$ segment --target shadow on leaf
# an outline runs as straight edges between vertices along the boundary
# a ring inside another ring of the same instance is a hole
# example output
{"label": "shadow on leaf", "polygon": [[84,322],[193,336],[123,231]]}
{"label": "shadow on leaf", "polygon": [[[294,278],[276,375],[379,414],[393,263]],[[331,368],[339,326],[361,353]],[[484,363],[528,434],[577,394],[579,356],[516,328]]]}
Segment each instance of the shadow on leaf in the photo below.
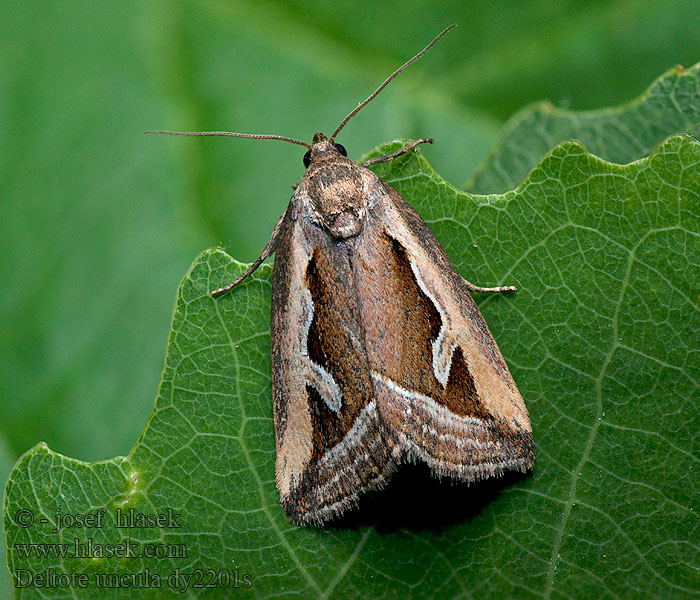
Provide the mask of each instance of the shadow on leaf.
{"label": "shadow on leaf", "polygon": [[362,497],[358,506],[328,524],[326,529],[355,529],[373,525],[378,532],[389,533],[399,530],[421,531],[430,530],[437,532],[447,527],[470,522],[480,514],[503,490],[524,480],[529,474],[510,471],[500,478],[490,478],[471,484],[456,482],[448,478],[439,479],[433,476],[428,466],[420,463],[401,465],[386,487],[379,491],[367,493]]}

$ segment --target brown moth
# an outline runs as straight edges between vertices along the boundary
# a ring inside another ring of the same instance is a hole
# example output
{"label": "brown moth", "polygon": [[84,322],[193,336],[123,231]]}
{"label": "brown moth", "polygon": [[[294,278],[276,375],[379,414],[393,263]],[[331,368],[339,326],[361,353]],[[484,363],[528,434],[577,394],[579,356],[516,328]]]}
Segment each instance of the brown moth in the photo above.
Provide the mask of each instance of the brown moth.
{"label": "brown moth", "polygon": [[271,340],[274,425],[276,440],[276,479],[282,505],[293,523],[319,525],[353,507],[363,491],[382,488],[401,462],[424,460],[435,474],[469,482],[500,475],[506,470],[528,471],[534,463],[534,446],[528,412],[498,347],[469,292],[499,292],[515,290],[511,287],[483,288],[466,281],[457,272],[428,226],[398,193],[368,169],[369,165],[392,159],[431,139],[420,139],[393,153],[357,165],[334,140],[344,125],[406,67],[426,53],[452,26],[443,31],[422,51],[392,74],[371,96],[348,115],[329,138],[316,132],[312,144],[289,138],[225,132],[157,132],[178,135],[223,135],[284,140],[308,147],[304,160],[306,171],[260,257],[234,282],[210,293],[215,296],[240,284],[273,252]]}

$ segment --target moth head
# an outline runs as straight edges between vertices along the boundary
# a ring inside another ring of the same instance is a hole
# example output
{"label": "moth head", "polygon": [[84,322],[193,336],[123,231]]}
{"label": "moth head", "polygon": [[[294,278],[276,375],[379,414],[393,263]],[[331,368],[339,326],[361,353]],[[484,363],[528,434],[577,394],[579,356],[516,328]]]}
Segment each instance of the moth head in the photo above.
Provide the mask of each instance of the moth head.
{"label": "moth head", "polygon": [[320,132],[316,132],[313,139],[313,144],[309,150],[304,155],[303,160],[304,166],[308,169],[312,162],[322,157],[332,156],[338,154],[344,157],[347,157],[347,152],[344,146],[333,141],[329,141],[324,134]]}
{"label": "moth head", "polygon": [[304,156],[304,162],[307,168],[303,181],[303,188],[315,216],[322,226],[335,238],[343,239],[355,236],[361,232],[366,212],[366,203],[361,168],[346,157],[345,148],[328,139],[321,133],[315,133],[311,149]]}

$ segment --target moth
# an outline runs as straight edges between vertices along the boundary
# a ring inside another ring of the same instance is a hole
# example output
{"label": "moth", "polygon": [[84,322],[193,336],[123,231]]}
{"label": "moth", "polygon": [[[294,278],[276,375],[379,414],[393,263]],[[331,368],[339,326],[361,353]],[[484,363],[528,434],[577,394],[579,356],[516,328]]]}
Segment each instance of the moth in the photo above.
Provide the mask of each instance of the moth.
{"label": "moth", "polygon": [[303,160],[306,170],[260,257],[235,281],[210,293],[215,297],[241,284],[270,254],[275,253],[272,281],[271,344],[274,428],[276,439],[276,481],[283,508],[294,523],[320,525],[354,506],[363,491],[381,489],[402,461],[425,461],[435,475],[469,482],[500,475],[507,470],[528,471],[534,464],[534,443],[527,409],[498,347],[469,292],[506,292],[514,287],[481,288],[461,278],[426,223],[396,191],[367,168],[371,165],[393,159],[432,139],[418,139],[395,152],[357,165],[335,139],[346,123],[404,69],[424,55],[452,26],[444,30],[425,48],[386,79],[379,88],[347,116],[329,138],[318,131],[310,143],[281,136],[214,132],[148,132],[175,135],[216,135],[288,141],[308,148]]}

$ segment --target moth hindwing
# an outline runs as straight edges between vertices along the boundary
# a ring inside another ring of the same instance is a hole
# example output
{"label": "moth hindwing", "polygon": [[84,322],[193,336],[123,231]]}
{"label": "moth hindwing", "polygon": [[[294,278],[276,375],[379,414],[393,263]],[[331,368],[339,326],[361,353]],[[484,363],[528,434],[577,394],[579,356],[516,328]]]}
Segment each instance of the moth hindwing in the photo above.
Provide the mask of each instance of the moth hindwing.
{"label": "moth hindwing", "polygon": [[468,291],[499,292],[515,288],[480,288],[461,278],[427,225],[401,196],[366,167],[372,164],[390,160],[431,139],[420,139],[393,153],[356,165],[334,139],[347,121],[378,94],[397,74],[428,51],[452,26],[443,31],[423,50],[387,78],[380,87],[344,119],[330,138],[316,132],[312,144],[286,137],[225,132],[168,133],[175,135],[222,135],[283,140],[308,147],[304,162],[307,169],[261,256],[235,281],[211,293],[215,296],[238,285],[273,252],[271,345],[274,425],[276,441],[276,479],[282,506],[295,524],[321,524],[353,506],[364,491],[381,488],[400,463],[409,460],[426,462],[435,474],[471,482],[511,470],[528,471],[534,463],[534,446],[528,413],[502,355]]}

